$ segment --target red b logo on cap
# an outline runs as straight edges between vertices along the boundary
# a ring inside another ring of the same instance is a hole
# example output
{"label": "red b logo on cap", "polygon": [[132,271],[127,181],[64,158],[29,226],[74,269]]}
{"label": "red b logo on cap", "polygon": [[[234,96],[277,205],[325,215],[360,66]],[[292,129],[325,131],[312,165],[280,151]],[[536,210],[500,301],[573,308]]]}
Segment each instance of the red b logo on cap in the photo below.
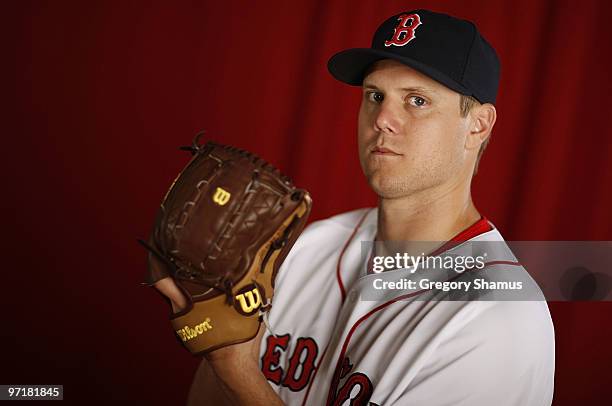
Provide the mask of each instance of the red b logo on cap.
{"label": "red b logo on cap", "polygon": [[395,27],[393,37],[389,40],[384,43],[385,47],[394,46],[403,46],[415,38],[415,31],[417,27],[421,24],[420,18],[418,14],[406,14],[398,17],[399,24]]}

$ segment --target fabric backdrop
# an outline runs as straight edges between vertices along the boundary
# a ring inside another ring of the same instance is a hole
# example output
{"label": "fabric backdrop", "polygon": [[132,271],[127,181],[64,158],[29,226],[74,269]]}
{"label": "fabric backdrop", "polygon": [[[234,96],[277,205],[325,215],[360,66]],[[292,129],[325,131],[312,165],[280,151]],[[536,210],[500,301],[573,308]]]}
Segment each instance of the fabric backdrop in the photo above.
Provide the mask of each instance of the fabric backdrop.
{"label": "fabric backdrop", "polygon": [[[145,253],[135,240],[148,234],[159,202],[172,179],[189,158],[176,147],[190,143],[195,132],[204,128],[212,139],[253,150],[281,168],[314,196],[313,220],[377,203],[361,174],[356,151],[356,117],[361,91],[334,81],[325,69],[328,57],[341,48],[367,46],[377,25],[393,13],[423,7],[474,20],[501,56],[502,68],[497,124],[472,189],[477,208],[497,225],[507,240],[612,240],[612,156],[609,56],[612,52],[612,2],[585,0],[579,2],[534,0],[490,1],[223,1],[213,2],[63,1],[7,2],[3,4],[4,65],[8,96],[2,154],[5,222],[2,295],[5,312],[1,352],[0,384],[65,384],[65,398],[79,404],[108,404],[110,400],[143,404],[183,404],[197,361],[177,345],[167,320],[168,306],[150,289],[139,287],[145,267]],[[612,335],[611,304],[607,303],[549,303],[556,329],[556,376],[555,405],[609,404]]]}

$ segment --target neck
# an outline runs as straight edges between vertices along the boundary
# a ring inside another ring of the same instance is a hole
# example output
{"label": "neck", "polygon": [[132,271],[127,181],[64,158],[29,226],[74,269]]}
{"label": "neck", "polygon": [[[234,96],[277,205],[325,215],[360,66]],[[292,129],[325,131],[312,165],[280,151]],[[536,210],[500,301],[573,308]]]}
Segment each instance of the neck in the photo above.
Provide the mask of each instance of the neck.
{"label": "neck", "polygon": [[465,185],[442,186],[431,190],[423,191],[399,198],[391,199],[380,198],[379,203],[378,226],[377,241],[431,241],[443,242],[447,241],[482,218],[472,202],[469,182]]}

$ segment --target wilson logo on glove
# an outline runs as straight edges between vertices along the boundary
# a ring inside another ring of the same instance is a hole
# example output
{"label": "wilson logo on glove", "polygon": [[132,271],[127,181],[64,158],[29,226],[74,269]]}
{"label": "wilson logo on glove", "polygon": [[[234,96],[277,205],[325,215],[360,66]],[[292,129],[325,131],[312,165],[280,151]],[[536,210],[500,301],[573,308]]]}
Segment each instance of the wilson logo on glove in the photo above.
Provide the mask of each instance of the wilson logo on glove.
{"label": "wilson logo on glove", "polygon": [[[211,142],[201,145],[197,134],[191,146],[180,148],[192,152],[192,158],[170,187],[161,204],[148,242],[138,240],[150,252],[147,284],[152,285],[166,277],[171,277],[186,297],[188,304],[183,310],[170,314],[171,324],[184,345],[191,353],[202,355],[222,347],[248,341],[254,338],[266,320],[265,313],[271,309],[276,275],[282,263],[306,224],[312,202],[307,191],[295,187],[290,179],[264,160],[247,151]],[[215,321],[213,331],[211,320]]]}
{"label": "wilson logo on glove", "polygon": [[262,303],[262,299],[260,293],[258,289],[253,283],[244,287],[240,290],[238,295],[235,296],[236,301],[234,303],[236,310],[240,313],[246,316],[252,315],[258,310]]}
{"label": "wilson logo on glove", "polygon": [[181,329],[176,331],[176,332],[182,340],[184,342],[188,341],[209,330],[212,329],[211,321],[210,318],[206,318],[205,321],[197,325],[193,328],[186,326]]}
{"label": "wilson logo on glove", "polygon": [[231,194],[227,191],[220,187],[217,187],[217,188],[213,196],[213,201],[219,205],[222,206],[224,205],[230,200]]}

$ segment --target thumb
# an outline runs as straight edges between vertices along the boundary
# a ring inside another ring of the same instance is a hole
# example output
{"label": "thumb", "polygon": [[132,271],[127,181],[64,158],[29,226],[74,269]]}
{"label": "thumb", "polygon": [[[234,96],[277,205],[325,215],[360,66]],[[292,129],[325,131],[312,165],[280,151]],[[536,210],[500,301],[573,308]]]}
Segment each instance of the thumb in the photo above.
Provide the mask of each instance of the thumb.
{"label": "thumb", "polygon": [[153,286],[161,293],[169,299],[172,307],[173,312],[176,313],[180,311],[188,306],[187,298],[185,296],[178,287],[175,282],[171,277],[166,277],[156,282]]}

